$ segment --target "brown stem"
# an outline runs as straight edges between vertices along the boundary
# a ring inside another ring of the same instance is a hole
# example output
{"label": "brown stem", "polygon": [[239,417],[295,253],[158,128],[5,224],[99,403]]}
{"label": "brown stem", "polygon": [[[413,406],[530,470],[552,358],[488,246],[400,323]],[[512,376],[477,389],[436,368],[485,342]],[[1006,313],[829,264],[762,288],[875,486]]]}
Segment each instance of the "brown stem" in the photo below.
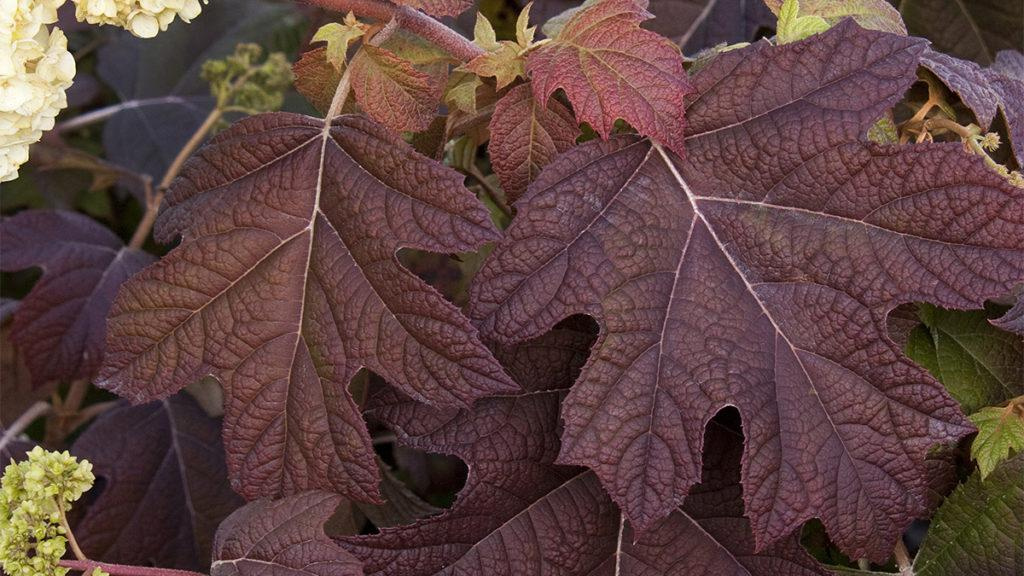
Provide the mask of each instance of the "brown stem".
{"label": "brown stem", "polygon": [[212,110],[190,139],[179,152],[165,174],[154,193],[151,188],[147,185],[146,198],[146,210],[129,243],[129,248],[136,249],[141,249],[149,235],[155,222],[166,191],[170,184],[180,171],[186,161],[199,146],[208,134],[221,118],[223,113],[222,109],[218,107]]}
{"label": "brown stem", "polygon": [[474,163],[469,166],[468,172],[479,184],[493,204],[499,208],[505,216],[511,218],[512,216],[511,210],[501,201],[497,191],[486,179],[486,178]]}
{"label": "brown stem", "polygon": [[88,574],[97,567],[113,576],[207,576],[200,573],[183,570],[127,565],[106,563],[89,560],[61,560],[60,566]]}
{"label": "brown stem", "polygon": [[52,409],[51,404],[40,400],[32,405],[12,423],[4,432],[0,440],[0,452],[39,417],[46,415]]}
{"label": "brown stem", "polygon": [[73,431],[92,419],[117,406],[118,401],[108,401],[90,405],[80,410],[68,424],[68,430]]}
{"label": "brown stem", "polygon": [[940,129],[947,130],[956,134],[962,138],[969,138],[977,134],[968,127],[963,126],[954,121],[943,118],[932,118],[924,121],[924,130],[929,131],[932,129]]}
{"label": "brown stem", "polygon": [[899,538],[894,549],[893,555],[899,571],[900,576],[913,576],[913,565],[906,547],[901,538],[900,540]]}
{"label": "brown stem", "polygon": [[468,61],[485,53],[483,49],[442,23],[424,13],[405,6],[399,6],[383,0],[307,0],[312,4],[340,12],[352,12],[360,16],[373,18],[382,21],[397,19],[401,27],[429,41],[462,61]]}

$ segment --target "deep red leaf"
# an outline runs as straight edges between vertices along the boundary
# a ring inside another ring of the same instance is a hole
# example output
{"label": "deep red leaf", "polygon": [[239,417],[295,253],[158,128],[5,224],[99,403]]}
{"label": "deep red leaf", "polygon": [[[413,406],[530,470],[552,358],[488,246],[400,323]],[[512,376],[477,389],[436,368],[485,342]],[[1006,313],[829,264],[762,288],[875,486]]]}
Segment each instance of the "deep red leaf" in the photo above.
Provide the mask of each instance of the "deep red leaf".
{"label": "deep red leaf", "polygon": [[617,119],[625,120],[643,135],[650,136],[679,154],[683,154],[684,98],[691,92],[678,47],[662,36],[639,27],[640,22],[651,17],[644,0],[602,0],[573,14],[556,39],[531,51],[527,58],[527,71],[531,78],[535,97],[544,105],[557,89],[563,89],[573,107],[578,122],[588,122],[604,139],[610,135]]}
{"label": "deep red leaf", "polygon": [[244,497],[277,496],[314,488],[333,490],[363,502],[378,500],[379,475],[366,427],[346,385],[361,367],[370,369],[419,400],[442,405],[467,405],[478,397],[516,389],[458,310],[399,264],[395,254],[401,246],[447,253],[469,250],[497,236],[488,214],[454,171],[413,151],[400,137],[361,116],[342,116],[326,131],[321,120],[285,113],[249,117],[216,138],[187,164],[168,196],[169,206],[157,224],[158,239],[168,240],[181,233],[182,245],[124,286],[109,320],[109,356],[99,385],[138,401],[165,396],[210,373],[223,379],[225,387],[225,442],[233,483]]}
{"label": "deep red leaf", "polygon": [[494,171],[498,176],[509,202],[515,202],[525,191],[527,186],[556,155],[572,147],[580,133],[571,111],[556,99],[549,99],[546,106],[540,105],[533,96],[529,84],[523,84],[512,89],[497,102],[489,125],[490,135],[488,150]]}
{"label": "deep red leaf", "polygon": [[924,300],[949,308],[975,308],[1024,281],[1024,194],[956,144],[897,147],[865,143],[866,131],[913,83],[922,41],[865,30],[848,21],[807,41],[777,47],[764,43],[719,55],[694,79],[698,91],[688,106],[687,158],[680,159],[646,140],[625,137],[578,146],[547,167],[522,200],[506,237],[482,268],[471,292],[471,312],[486,335],[506,344],[535,336],[571,313],[595,315],[603,329],[590,360],[562,409],[566,425],[560,462],[590,466],[641,533],[671,512],[699,479],[704,426],[723,406],[737,406],[743,415],[747,444],[744,460],[744,495],[759,548],[779,540],[810,518],[818,516],[849,556],[886,560],[896,538],[925,505],[924,457],[931,445],[964,437],[972,428],[940,384],[906,357],[887,335],[886,315],[899,304]]}
{"label": "deep red leaf", "polygon": [[260,500],[249,504],[232,514],[217,530],[211,576],[362,576],[363,572],[358,561],[325,535],[323,526],[343,501],[338,495],[322,492],[305,492],[276,501]]}
{"label": "deep red leaf", "polygon": [[105,414],[90,426],[74,444],[72,453],[93,463],[100,492],[73,531],[88,558],[114,563],[148,565],[204,571],[209,566],[212,542],[217,526],[243,502],[230,488],[220,436],[220,421],[208,416],[189,395],[180,394],[168,399],[140,406],[122,405]]}
{"label": "deep red leaf", "polygon": [[152,256],[140,251],[126,248],[118,237],[100,224],[83,215],[71,212],[30,210],[0,221],[0,270],[11,271],[39,266],[44,274],[15,311],[11,337],[26,362],[37,387],[51,380],[91,378],[99,368],[103,358],[106,317],[116,293],[124,281],[153,261]]}

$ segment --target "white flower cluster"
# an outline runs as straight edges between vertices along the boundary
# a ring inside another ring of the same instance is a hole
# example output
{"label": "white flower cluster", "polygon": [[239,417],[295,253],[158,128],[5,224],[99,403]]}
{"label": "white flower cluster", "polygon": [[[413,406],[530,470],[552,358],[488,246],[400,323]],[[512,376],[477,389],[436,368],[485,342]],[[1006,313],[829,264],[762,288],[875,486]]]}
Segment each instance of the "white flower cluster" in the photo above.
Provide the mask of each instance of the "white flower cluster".
{"label": "white flower cluster", "polygon": [[73,0],[76,5],[76,16],[78,20],[94,24],[111,24],[123,27],[138,37],[149,38],[156,36],[158,32],[166,30],[169,24],[178,16],[186,23],[199,15],[202,9],[201,0]]}
{"label": "white flower cluster", "polygon": [[57,20],[57,9],[65,0],[0,0],[0,182],[17,179],[19,166],[27,161],[30,145],[41,138],[42,132],[52,128],[57,114],[67,105],[65,90],[71,86],[76,68],[74,59],[67,49],[67,39],[61,30],[46,27]]}

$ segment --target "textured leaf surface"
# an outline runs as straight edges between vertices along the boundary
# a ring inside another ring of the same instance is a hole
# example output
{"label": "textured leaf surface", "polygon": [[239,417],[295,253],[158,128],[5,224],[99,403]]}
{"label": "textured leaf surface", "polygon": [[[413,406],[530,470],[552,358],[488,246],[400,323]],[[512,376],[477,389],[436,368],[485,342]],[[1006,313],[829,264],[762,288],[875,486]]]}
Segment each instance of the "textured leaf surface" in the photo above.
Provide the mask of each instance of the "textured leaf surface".
{"label": "textured leaf surface", "polygon": [[214,560],[210,576],[361,576],[363,572],[358,561],[324,534],[323,526],[343,500],[338,495],[321,492],[305,492],[276,501],[260,500],[249,504],[232,514],[218,529],[214,546]]}
{"label": "textured leaf surface", "polygon": [[210,373],[222,379],[225,386],[225,444],[235,488],[245,497],[276,496],[313,488],[333,490],[363,501],[377,501],[379,477],[366,427],[346,385],[360,368],[367,367],[418,400],[444,405],[465,405],[479,397],[516,388],[457,309],[399,264],[395,255],[400,246],[446,253],[468,251],[496,235],[487,213],[455,172],[416,153],[395,134],[361,116],[342,116],[327,131],[320,120],[280,112],[248,118],[217,137],[188,163],[168,196],[168,206],[157,225],[158,237],[166,241],[181,233],[182,245],[124,286],[112,310],[108,332],[109,352],[101,386],[137,400],[163,397]]}
{"label": "textured leaf surface", "polygon": [[552,41],[530,52],[527,58],[527,72],[531,77],[534,95],[543,105],[557,89],[564,89],[579,121],[589,123],[604,139],[609,136],[617,119],[625,120],[643,135],[651,136],[679,154],[683,151],[684,98],[691,90],[678,48],[661,35],[639,28],[640,22],[651,17],[640,0],[603,0],[574,14]]}
{"label": "textured leaf surface", "polygon": [[960,0],[952,2],[945,0],[901,0],[900,11],[911,34],[925,37],[931,41],[937,50],[962,58],[973,60],[983,65],[989,65],[994,61],[996,53],[1002,50],[1013,49],[1019,50],[1024,39],[1024,4],[1015,1],[995,0]]}
{"label": "textured leaf surface", "polygon": [[459,15],[469,9],[474,4],[472,0],[398,0],[398,4],[413,7],[434,16],[449,16],[454,17]]}
{"label": "textured leaf surface", "polygon": [[1019,397],[1003,407],[987,407],[971,415],[970,419],[978,429],[978,433],[971,445],[971,455],[977,461],[980,473],[983,480],[994,470],[999,463],[1007,459],[1011,454],[1024,451],[1024,397]]}
{"label": "textured leaf surface", "polygon": [[[305,97],[316,110],[322,114],[327,115],[332,100],[342,76],[342,72],[327,60],[327,48],[320,47],[305,52],[293,66],[294,82],[296,90]],[[350,102],[345,103],[351,107]]]}
{"label": "textured leaf surface", "polygon": [[1024,195],[956,144],[898,147],[863,142],[864,133],[914,82],[921,41],[864,30],[847,20],[812,40],[774,48],[766,43],[719,55],[694,80],[698,89],[689,106],[685,161],[632,136],[577,146],[548,166],[517,205],[518,215],[474,282],[470,311],[485,335],[506,343],[533,337],[571,313],[596,316],[603,329],[590,360],[562,409],[566,425],[560,462],[589,465],[641,533],[676,507],[699,477],[704,424],[725,405],[739,407],[747,436],[743,483],[747,508],[759,546],[778,540],[811,517],[820,517],[837,543],[850,555],[886,559],[896,538],[923,507],[926,487],[922,465],[929,446],[963,437],[971,428],[954,401],[926,371],[912,363],[887,336],[886,315],[900,304],[922,300],[953,308],[976,308],[1024,280]]}
{"label": "textured leaf surface", "polygon": [[513,88],[497,102],[489,126],[490,133],[489,150],[492,165],[510,202],[515,202],[526,190],[527,186],[556,155],[572,147],[580,133],[571,111],[556,99],[549,99],[546,106],[540,104],[533,96],[529,85],[525,84]]}
{"label": "textured leaf surface", "polygon": [[99,368],[103,359],[106,317],[116,293],[124,281],[153,261],[152,257],[140,251],[126,248],[117,236],[100,224],[81,214],[55,211],[26,211],[0,221],[0,270],[11,271],[34,267],[42,268],[43,275],[19,306],[14,316],[11,338],[25,360],[36,386],[58,379],[91,378]]}
{"label": "textured leaf surface", "polygon": [[993,324],[1003,329],[1024,335],[1024,295],[1021,295],[1014,306],[1003,316],[993,321]]}
{"label": "textured leaf surface", "polygon": [[433,120],[442,95],[447,76],[446,71],[439,75],[417,69],[412,63],[387,49],[364,44],[351,62],[351,79],[353,92],[362,109],[371,117],[396,131],[419,131],[427,128]]}
{"label": "textured leaf surface", "polygon": [[232,490],[228,481],[220,435],[220,421],[207,416],[187,394],[180,394],[168,399],[140,406],[121,405],[104,415],[89,427],[71,448],[74,455],[92,461],[95,475],[102,480],[102,491],[73,530],[88,557],[108,562],[204,570],[209,566],[212,542],[217,526],[243,502]]}
{"label": "textured leaf surface", "polygon": [[998,405],[1013,397],[1024,394],[1024,340],[1019,336],[1002,331],[992,326],[983,311],[961,312],[944,310],[931,306],[921,306],[919,315],[924,325],[911,333],[906,353],[916,362],[929,370],[960,404],[964,412],[970,414],[986,406]]}
{"label": "textured leaf surface", "polygon": [[[748,521],[743,517],[738,481],[740,441],[709,432],[709,461],[703,484],[694,490],[686,504],[639,542],[590,471],[551,464],[558,451],[558,405],[565,391],[542,389],[523,381],[527,394],[480,400],[471,411],[441,411],[416,404],[394,393],[381,392],[372,403],[374,413],[397,429],[403,442],[421,449],[457,454],[468,462],[471,476],[454,507],[446,513],[403,528],[383,530],[379,535],[342,539],[346,546],[365,562],[366,574],[404,576],[549,574],[553,576],[655,576],[717,576],[723,574],[762,576],[803,576],[822,573],[793,538],[756,555]],[[567,341],[573,330],[555,330],[518,351],[530,357],[539,350],[578,349]]]}
{"label": "textured leaf surface", "polygon": [[1019,455],[1000,466],[983,482],[977,472],[950,496],[936,514],[914,563],[914,574],[921,576],[960,576],[968,574],[983,574],[987,576],[1017,576],[1024,570],[1024,477],[1024,455]]}
{"label": "textured leaf surface", "polygon": [[[907,30],[898,11],[887,0],[799,0],[799,11],[801,15],[822,17],[830,24],[835,24],[844,18],[851,17],[864,28],[897,34],[906,34]],[[778,16],[785,0],[765,0],[765,4]]]}

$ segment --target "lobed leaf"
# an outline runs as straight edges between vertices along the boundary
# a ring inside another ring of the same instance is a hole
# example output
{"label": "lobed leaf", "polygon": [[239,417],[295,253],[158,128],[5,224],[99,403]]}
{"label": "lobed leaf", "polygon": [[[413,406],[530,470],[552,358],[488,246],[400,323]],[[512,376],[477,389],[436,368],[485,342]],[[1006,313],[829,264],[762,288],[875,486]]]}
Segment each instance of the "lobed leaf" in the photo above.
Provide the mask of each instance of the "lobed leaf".
{"label": "lobed leaf", "polygon": [[364,44],[351,62],[351,79],[353,92],[362,109],[372,118],[394,130],[415,132],[426,129],[433,120],[446,83],[447,71],[432,74],[414,67],[413,63],[386,49],[368,44]]}
{"label": "lobed leaf", "polygon": [[764,43],[719,55],[693,79],[697,89],[688,106],[687,156],[683,160],[646,140],[625,136],[575,147],[548,166],[517,205],[518,215],[476,278],[469,311],[485,336],[506,344],[538,335],[568,314],[594,315],[603,328],[591,358],[562,408],[565,427],[559,463],[589,465],[641,535],[677,507],[700,476],[704,426],[722,407],[737,406],[745,420],[744,498],[759,550],[791,533],[807,519],[819,516],[835,541],[852,557],[888,558],[894,541],[925,507],[924,456],[933,444],[955,441],[973,430],[953,400],[926,371],[912,363],[887,336],[886,316],[899,305],[923,300],[949,308],[977,308],[1024,281],[1024,194],[958,145],[884,146],[863,141],[868,129],[913,83],[922,41],[862,29],[847,20],[812,40],[776,47]]}
{"label": "lobed leaf", "polygon": [[204,570],[209,567],[212,540],[218,525],[243,503],[229,485],[220,434],[220,420],[209,417],[186,393],[141,406],[120,405],[100,417],[74,443],[72,450],[75,456],[92,461],[95,475],[102,480],[100,491],[74,529],[81,547],[90,558],[107,562]]}
{"label": "lobed leaf", "polygon": [[[844,18],[852,18],[861,26],[867,29],[876,30],[897,34],[906,35],[907,30],[898,10],[885,0],[799,0],[799,13],[803,15],[821,17],[833,26]],[[785,0],[763,0],[769,9],[778,16],[782,11]]]}
{"label": "lobed leaf", "polygon": [[497,236],[488,214],[454,171],[416,153],[399,136],[361,116],[342,116],[325,128],[321,120],[279,112],[245,119],[214,139],[188,162],[172,188],[155,231],[163,242],[181,234],[182,244],[126,285],[114,305],[108,325],[108,358],[98,385],[137,401],[164,397],[210,373],[223,380],[225,391],[225,446],[234,486],[246,498],[287,495],[308,489],[330,489],[358,501],[378,501],[379,473],[364,421],[346,385],[365,366],[419,400],[440,405],[466,405],[480,397],[516,389],[481,342],[467,319],[440,295],[400,265],[395,254],[402,247],[448,253],[470,250]]}
{"label": "lobed leaf", "polygon": [[493,169],[497,175],[510,203],[515,202],[526,190],[527,186],[556,155],[574,146],[580,131],[573,117],[572,112],[556,99],[549,99],[546,105],[542,105],[534,99],[529,84],[523,84],[512,89],[498,100],[489,124],[490,140],[488,149]]}
{"label": "lobed leaf", "polygon": [[0,221],[0,270],[12,271],[35,267],[43,269],[43,275],[14,313],[11,340],[19,349],[31,374],[35,386],[39,387],[50,381],[89,378],[95,375],[103,360],[106,317],[115,296],[122,283],[155,259],[140,250],[128,249],[114,233],[86,216],[74,212],[29,210]]}
{"label": "lobed leaf", "polygon": [[248,504],[227,518],[217,531],[211,576],[362,576],[361,564],[325,535],[323,527],[343,500],[340,496],[322,492],[304,492],[277,501],[261,500]]}
{"label": "lobed leaf", "polygon": [[604,139],[610,135],[617,119],[623,119],[644,135],[652,137],[677,153],[683,154],[684,99],[692,89],[684,71],[678,47],[662,36],[640,28],[640,22],[652,17],[641,0],[602,0],[575,13],[564,26],[558,36],[528,53],[526,67],[535,96],[544,106],[556,90],[564,90],[580,123],[589,123]]}
{"label": "lobed leaf", "polygon": [[982,480],[986,478],[1000,463],[1008,459],[1012,453],[1024,452],[1024,396],[1009,402],[1007,406],[999,407],[986,407],[971,415],[970,419],[978,429],[978,433],[971,445],[971,455],[977,461]]}
{"label": "lobed leaf", "polygon": [[1021,50],[1021,40],[1024,36],[1024,6],[1019,2],[999,0],[977,0],[950,2],[943,0],[900,0],[899,8],[910,34],[926,37],[938,51],[989,66],[995,61],[996,55],[1000,50]]}

